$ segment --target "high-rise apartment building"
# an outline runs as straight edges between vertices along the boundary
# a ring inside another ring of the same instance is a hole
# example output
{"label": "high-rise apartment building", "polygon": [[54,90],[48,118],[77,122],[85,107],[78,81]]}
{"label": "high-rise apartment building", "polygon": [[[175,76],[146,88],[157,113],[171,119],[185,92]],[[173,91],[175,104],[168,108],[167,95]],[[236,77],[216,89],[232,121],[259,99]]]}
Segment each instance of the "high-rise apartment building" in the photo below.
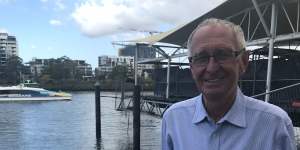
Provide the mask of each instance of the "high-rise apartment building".
{"label": "high-rise apartment building", "polygon": [[17,41],[15,36],[8,35],[8,33],[1,33],[0,31],[0,65],[5,65],[7,61],[7,59],[11,56],[18,56],[18,48]]}
{"label": "high-rise apartment building", "polygon": [[103,55],[105,56],[99,56],[98,59],[98,68],[97,66],[96,71],[100,74],[112,72],[113,68],[116,66],[121,65],[125,65],[127,66],[129,70],[128,70],[130,73],[132,69],[134,64],[134,58],[129,56],[122,56],[118,57],[114,56],[107,56]]}

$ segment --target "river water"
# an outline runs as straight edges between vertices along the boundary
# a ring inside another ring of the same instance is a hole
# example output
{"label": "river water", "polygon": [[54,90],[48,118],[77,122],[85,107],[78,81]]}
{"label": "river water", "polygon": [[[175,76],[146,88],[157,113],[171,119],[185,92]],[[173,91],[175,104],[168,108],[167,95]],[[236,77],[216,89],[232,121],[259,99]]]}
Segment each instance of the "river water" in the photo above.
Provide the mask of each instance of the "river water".
{"label": "river water", "polygon": [[[95,133],[95,111],[94,92],[72,92],[73,97],[71,101],[60,101],[38,102],[0,102],[0,150],[98,150],[123,150],[132,149],[132,121],[132,111],[118,111],[114,110],[115,102],[113,98],[101,98],[101,106],[102,136],[100,144],[96,142]],[[141,116],[141,150],[156,150],[160,149],[160,130],[161,118],[142,113]],[[295,128],[297,135],[297,140],[300,141],[299,132],[300,134],[300,128]],[[100,95],[108,95],[115,96],[115,94],[110,92],[104,92]]]}
{"label": "river water", "polygon": [[[93,150],[97,149],[106,150],[123,150],[130,149],[132,141],[132,111],[118,111],[114,110],[115,102],[113,98],[101,98],[101,112],[102,134],[101,143],[98,143],[98,149],[95,134],[95,111],[94,92],[74,92],[73,95],[72,101],[31,102],[0,102],[0,149],[3,150]],[[160,127],[161,119],[147,114],[141,114],[141,149],[146,150],[156,150],[160,148]],[[114,93],[104,92],[103,95],[114,95]]]}

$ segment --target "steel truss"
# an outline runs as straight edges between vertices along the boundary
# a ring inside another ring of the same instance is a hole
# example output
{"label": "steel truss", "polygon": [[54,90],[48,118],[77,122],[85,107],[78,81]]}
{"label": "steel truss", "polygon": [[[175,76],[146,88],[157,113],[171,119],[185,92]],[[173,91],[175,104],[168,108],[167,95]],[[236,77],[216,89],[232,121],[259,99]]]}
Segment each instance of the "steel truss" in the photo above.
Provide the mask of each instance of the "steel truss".
{"label": "steel truss", "polygon": [[[274,46],[290,45],[292,43],[298,47],[299,43],[297,39],[300,39],[299,26],[300,16],[300,0],[268,0],[258,4],[258,0],[251,0],[252,4],[253,5],[241,11],[231,15],[223,18],[239,24],[243,28],[245,36],[247,41],[246,46],[269,46],[269,56],[266,87],[266,93],[269,93],[271,88],[271,81],[273,50]],[[179,49],[185,49],[185,45],[180,46],[175,48],[175,50],[172,54],[168,54],[162,49],[163,45],[147,45],[154,47],[161,56],[154,59],[141,60],[136,63],[157,62],[164,60],[168,60],[168,68],[170,68],[170,65],[169,65],[173,58],[182,57],[186,57],[188,53],[178,53]],[[169,89],[169,69],[168,69],[167,78],[166,98],[170,97],[169,96],[168,87]],[[265,101],[269,101],[269,94],[266,94]],[[136,43],[137,47],[142,43]],[[294,9],[289,9],[292,7]]]}

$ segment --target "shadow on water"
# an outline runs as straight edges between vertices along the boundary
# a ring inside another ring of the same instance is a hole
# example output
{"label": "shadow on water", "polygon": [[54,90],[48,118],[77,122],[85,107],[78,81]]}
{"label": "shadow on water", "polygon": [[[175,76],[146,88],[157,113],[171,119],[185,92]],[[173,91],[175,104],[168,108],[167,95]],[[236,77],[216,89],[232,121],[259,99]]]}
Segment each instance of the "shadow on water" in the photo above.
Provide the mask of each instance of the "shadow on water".
{"label": "shadow on water", "polygon": [[96,144],[95,149],[98,150],[104,150],[104,146],[101,139],[97,139],[99,140],[96,140]]}
{"label": "shadow on water", "polygon": [[[118,144],[119,143],[116,149],[117,150],[131,150],[133,149],[133,145],[130,141],[129,138],[125,143],[124,140],[118,140]],[[96,141],[95,150],[105,150],[104,144],[103,143],[101,139]]]}
{"label": "shadow on water", "polygon": [[127,142],[121,141],[119,142],[123,142],[122,143],[118,145],[117,150],[132,150],[133,149],[133,145],[130,141],[129,138]]}

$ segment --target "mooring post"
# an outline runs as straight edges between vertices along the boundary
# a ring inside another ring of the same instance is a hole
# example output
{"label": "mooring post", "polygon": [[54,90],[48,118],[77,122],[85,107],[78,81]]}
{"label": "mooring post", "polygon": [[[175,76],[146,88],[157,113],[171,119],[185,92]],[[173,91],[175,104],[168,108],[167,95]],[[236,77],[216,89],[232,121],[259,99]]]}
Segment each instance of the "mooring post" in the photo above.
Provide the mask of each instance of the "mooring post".
{"label": "mooring post", "polygon": [[134,89],[134,93],[133,110],[133,150],[140,150],[140,87],[139,85],[135,85]]}
{"label": "mooring post", "polygon": [[124,84],[124,79],[122,79],[121,84],[121,102],[120,103],[121,109],[125,109],[124,104],[124,98],[125,84],[124,86],[125,82]]}
{"label": "mooring post", "polygon": [[95,114],[96,118],[96,139],[97,141],[101,140],[101,111],[100,96],[100,84],[98,80],[95,84],[95,112],[96,116]]}

